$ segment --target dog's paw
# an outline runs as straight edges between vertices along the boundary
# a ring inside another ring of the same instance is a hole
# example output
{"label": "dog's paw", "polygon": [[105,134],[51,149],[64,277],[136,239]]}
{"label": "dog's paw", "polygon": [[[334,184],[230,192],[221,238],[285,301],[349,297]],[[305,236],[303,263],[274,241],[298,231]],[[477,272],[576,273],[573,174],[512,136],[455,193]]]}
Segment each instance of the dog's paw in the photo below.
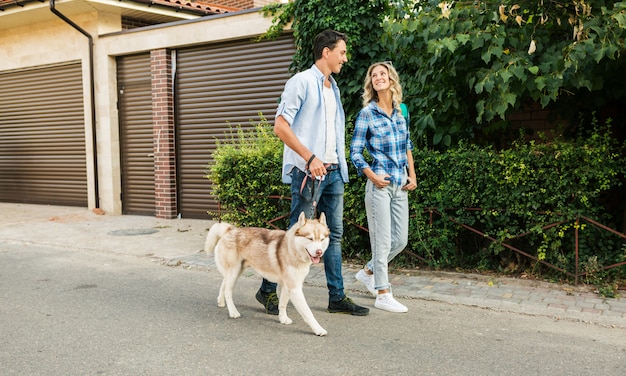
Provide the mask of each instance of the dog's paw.
{"label": "dog's paw", "polygon": [[292,324],[292,320],[289,317],[285,316],[279,318],[281,324],[283,324],[287,325]]}
{"label": "dog's paw", "polygon": [[218,307],[223,308],[226,306],[225,303],[221,302],[218,302],[217,305]]}
{"label": "dog's paw", "polygon": [[327,335],[327,331],[324,329],[320,327],[318,330],[315,330],[315,334],[318,336],[323,336]]}
{"label": "dog's paw", "polygon": [[241,314],[237,311],[233,312],[229,312],[229,316],[234,319],[242,317],[241,316]]}

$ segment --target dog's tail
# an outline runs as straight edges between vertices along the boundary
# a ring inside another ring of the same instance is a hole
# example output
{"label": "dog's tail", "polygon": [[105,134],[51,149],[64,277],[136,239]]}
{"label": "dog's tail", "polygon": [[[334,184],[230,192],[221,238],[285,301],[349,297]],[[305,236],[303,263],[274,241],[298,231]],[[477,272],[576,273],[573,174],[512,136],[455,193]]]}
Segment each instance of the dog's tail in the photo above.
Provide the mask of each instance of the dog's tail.
{"label": "dog's tail", "polygon": [[215,247],[223,235],[233,227],[233,226],[229,224],[224,222],[219,222],[221,223],[216,223],[212,225],[208,233],[205,244],[204,251],[208,254],[212,254]]}

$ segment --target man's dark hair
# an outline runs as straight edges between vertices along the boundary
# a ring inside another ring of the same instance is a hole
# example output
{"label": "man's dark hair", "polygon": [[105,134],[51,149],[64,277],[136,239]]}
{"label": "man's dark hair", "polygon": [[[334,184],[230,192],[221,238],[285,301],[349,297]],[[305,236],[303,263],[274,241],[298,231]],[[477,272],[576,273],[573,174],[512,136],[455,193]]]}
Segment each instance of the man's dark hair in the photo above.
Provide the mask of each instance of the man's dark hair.
{"label": "man's dark hair", "polygon": [[347,35],[333,30],[327,29],[318,34],[315,38],[314,43],[314,57],[315,61],[319,60],[322,56],[322,52],[324,48],[328,47],[330,50],[334,49],[336,45],[339,40],[343,40],[347,45],[348,39]]}

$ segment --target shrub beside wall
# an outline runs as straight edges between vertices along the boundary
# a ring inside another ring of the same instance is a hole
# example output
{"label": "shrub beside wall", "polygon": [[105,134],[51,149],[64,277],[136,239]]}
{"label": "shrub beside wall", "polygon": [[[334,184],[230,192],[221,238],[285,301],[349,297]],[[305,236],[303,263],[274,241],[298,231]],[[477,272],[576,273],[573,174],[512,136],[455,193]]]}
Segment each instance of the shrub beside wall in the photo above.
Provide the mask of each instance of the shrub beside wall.
{"label": "shrub beside wall", "polygon": [[288,225],[288,219],[269,222],[288,213],[290,206],[290,196],[289,187],[281,182],[281,172],[283,143],[274,135],[272,127],[265,122],[261,122],[253,131],[244,131],[240,129],[232,129],[230,138],[218,145],[217,151],[213,155],[214,160],[213,164],[209,165],[207,178],[214,184],[214,194],[218,199],[223,210],[221,213],[210,213],[214,216],[220,216],[221,220],[243,226],[263,227],[272,228],[271,222],[278,228],[285,229]]}
{"label": "shrub beside wall", "polygon": [[[555,140],[542,143],[516,141],[511,148],[503,150],[462,143],[444,152],[422,149],[414,150],[418,189],[410,193],[411,207],[410,239],[408,249],[399,256],[396,265],[408,266],[425,265],[434,268],[453,268],[486,270],[506,272],[552,273],[534,261],[520,256],[496,242],[492,242],[465,229],[455,222],[466,224],[500,241],[505,241],[544,261],[569,271],[574,271],[574,230],[576,217],[583,215],[621,229],[622,214],[619,210],[611,211],[615,206],[607,205],[606,198],[613,194],[624,195],[620,190],[625,163],[621,149],[612,139],[608,127],[597,128],[589,134],[580,135],[573,141]],[[269,124],[261,124],[252,132],[234,131],[231,140],[220,145],[214,156],[215,163],[209,167],[208,177],[215,185],[215,193],[226,210],[221,219],[240,225],[285,228],[289,223],[285,218],[269,224],[274,219],[289,214],[289,187],[281,183],[282,145]],[[344,243],[344,257],[364,261],[370,255],[366,216],[363,202],[365,179],[350,166],[350,183],[346,185],[344,213],[345,224]],[[580,258],[582,266],[594,269],[626,260],[622,241],[614,235],[582,225],[580,229]],[[618,275],[626,270],[622,267],[610,272]]]}
{"label": "shrub beside wall", "polygon": [[[621,228],[621,213],[611,209],[604,199],[609,193],[615,193],[621,185],[624,162],[620,149],[613,142],[607,129],[597,130],[588,135],[583,135],[572,141],[555,140],[543,143],[514,143],[511,148],[499,151],[486,147],[462,144],[443,153],[425,150],[415,151],[419,185],[412,197],[412,209],[416,216],[411,233],[412,241],[421,245],[416,250],[433,267],[473,268],[513,272],[538,267],[536,263],[505,248],[498,242],[493,242],[464,230],[449,219],[468,225],[501,242],[505,242],[557,267],[574,272],[574,227],[577,216],[586,216],[615,228]],[[583,261],[596,257],[601,265],[607,266],[625,259],[619,238],[583,225],[581,231],[579,258]],[[425,218],[429,208],[434,208],[445,215]]]}

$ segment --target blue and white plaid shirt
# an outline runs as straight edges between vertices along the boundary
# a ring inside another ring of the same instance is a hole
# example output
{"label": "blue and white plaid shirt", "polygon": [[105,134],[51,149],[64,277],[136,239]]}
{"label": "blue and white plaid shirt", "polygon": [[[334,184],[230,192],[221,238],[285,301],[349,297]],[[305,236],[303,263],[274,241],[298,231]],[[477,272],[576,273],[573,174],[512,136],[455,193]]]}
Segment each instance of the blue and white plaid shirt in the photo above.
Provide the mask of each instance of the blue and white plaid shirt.
{"label": "blue and white plaid shirt", "polygon": [[[369,167],[378,175],[388,174],[391,178],[391,182],[398,185],[406,185],[407,167],[407,150],[413,150],[413,144],[410,138],[407,122],[401,112],[394,108],[391,117],[380,108],[375,101],[371,101],[368,106],[364,107],[358,114],[355,124],[355,128],[350,148],[350,158],[361,176],[362,170]],[[362,154],[365,147],[373,159],[371,166],[365,159]]]}

